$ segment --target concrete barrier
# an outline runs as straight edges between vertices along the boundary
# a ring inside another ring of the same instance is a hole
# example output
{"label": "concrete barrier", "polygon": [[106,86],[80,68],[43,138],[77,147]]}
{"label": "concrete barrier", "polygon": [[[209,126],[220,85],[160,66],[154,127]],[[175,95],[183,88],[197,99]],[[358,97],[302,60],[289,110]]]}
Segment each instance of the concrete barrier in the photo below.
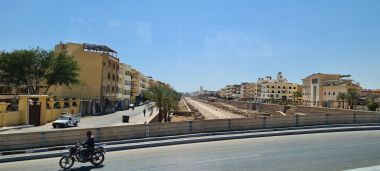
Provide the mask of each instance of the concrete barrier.
{"label": "concrete barrier", "polygon": [[135,125],[131,125],[107,127],[93,128],[86,129],[60,130],[41,132],[22,133],[10,134],[0,134],[0,151],[56,146],[73,144],[77,142],[84,141],[85,137],[87,131],[92,131],[97,141],[109,141],[140,138],[187,134],[196,133],[205,133],[225,131],[248,130],[275,128],[300,127],[305,126],[312,126],[336,124],[380,123],[380,114],[369,112],[354,112],[346,114],[329,113],[314,115],[302,115],[290,116],[268,117],[244,118],[228,119],[204,120],[185,122],[161,123],[154,123]]}

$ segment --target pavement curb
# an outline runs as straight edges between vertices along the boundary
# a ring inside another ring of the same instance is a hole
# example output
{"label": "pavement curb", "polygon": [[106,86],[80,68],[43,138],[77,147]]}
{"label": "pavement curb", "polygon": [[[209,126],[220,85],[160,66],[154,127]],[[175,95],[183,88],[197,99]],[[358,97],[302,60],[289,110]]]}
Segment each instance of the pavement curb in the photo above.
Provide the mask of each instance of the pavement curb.
{"label": "pavement curb", "polygon": [[[313,128],[305,129],[293,129],[283,130],[261,131],[250,132],[246,131],[244,134],[243,132],[236,134],[227,134],[227,133],[215,135],[215,133],[207,135],[199,136],[189,136],[180,138],[176,138],[172,139],[163,137],[157,137],[161,140],[156,140],[154,141],[165,141],[163,142],[153,142],[154,140],[148,141],[143,141],[137,142],[141,144],[127,144],[118,146],[110,147],[106,147],[107,151],[114,151],[135,149],[144,148],[163,146],[184,144],[205,142],[214,141],[231,140],[235,139],[254,138],[276,136],[296,135],[301,134],[323,133],[334,132],[362,131],[375,130],[380,130],[380,125],[374,126],[338,127]],[[9,157],[0,158],[0,163],[19,161],[39,159],[45,158],[58,157],[62,156],[68,152],[61,150],[57,150],[55,151],[49,151],[41,152],[29,153],[33,155],[23,156],[15,156],[9,155]]]}

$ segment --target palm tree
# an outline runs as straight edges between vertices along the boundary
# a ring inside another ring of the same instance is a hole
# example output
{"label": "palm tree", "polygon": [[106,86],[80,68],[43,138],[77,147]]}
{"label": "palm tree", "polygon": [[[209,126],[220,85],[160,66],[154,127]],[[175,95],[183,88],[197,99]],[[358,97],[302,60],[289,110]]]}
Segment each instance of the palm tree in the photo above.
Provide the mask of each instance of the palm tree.
{"label": "palm tree", "polygon": [[349,104],[349,108],[352,109],[354,108],[354,106],[359,98],[360,98],[360,96],[356,90],[351,89],[349,90],[348,90],[346,98],[347,98]]}
{"label": "palm tree", "polygon": [[159,122],[162,122],[163,119],[166,123],[168,120],[168,114],[177,107],[179,96],[179,95],[174,89],[167,85],[162,84],[158,84],[153,86],[152,86],[147,90],[146,95],[152,102],[155,102],[155,107],[157,107],[159,111]]}
{"label": "palm tree", "polygon": [[164,111],[164,118],[165,122],[169,121],[169,115],[172,110],[176,110],[178,106],[179,97],[178,93],[173,90],[174,89],[168,88],[170,89],[166,89],[166,91],[163,103]]}
{"label": "palm tree", "polygon": [[300,92],[296,91],[297,92],[293,92],[293,97],[294,101],[298,102],[298,98],[303,96],[302,95]]}
{"label": "palm tree", "polygon": [[337,100],[339,101],[339,105],[338,105],[340,109],[340,101],[342,101],[343,103],[343,108],[344,110],[344,101],[346,98],[346,94],[344,93],[339,92],[337,96]]}

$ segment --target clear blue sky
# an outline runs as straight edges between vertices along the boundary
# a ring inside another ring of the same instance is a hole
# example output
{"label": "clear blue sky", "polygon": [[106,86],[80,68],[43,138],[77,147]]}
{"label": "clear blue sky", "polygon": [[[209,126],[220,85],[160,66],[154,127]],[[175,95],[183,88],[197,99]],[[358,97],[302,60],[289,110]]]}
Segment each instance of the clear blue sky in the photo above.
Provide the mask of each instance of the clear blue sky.
{"label": "clear blue sky", "polygon": [[130,64],[147,75],[169,83],[179,91],[192,91],[202,85],[207,89],[216,90],[227,84],[256,81],[258,77],[275,74],[281,70],[290,81],[301,83],[301,79],[313,73],[334,73],[349,74],[365,88],[380,88],[380,0],[261,0],[150,0],[117,1],[107,0],[99,1],[93,0],[3,0],[0,6],[0,49],[9,50],[39,46],[50,50],[60,41],[69,42],[105,44],[116,50],[121,61]]}

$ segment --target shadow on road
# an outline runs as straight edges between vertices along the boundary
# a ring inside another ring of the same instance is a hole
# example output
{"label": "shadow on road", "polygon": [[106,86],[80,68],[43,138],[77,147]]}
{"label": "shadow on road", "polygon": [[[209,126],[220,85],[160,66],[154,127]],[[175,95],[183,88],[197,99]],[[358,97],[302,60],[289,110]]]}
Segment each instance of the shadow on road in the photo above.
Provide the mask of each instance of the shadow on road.
{"label": "shadow on road", "polygon": [[93,166],[83,166],[76,168],[66,169],[68,170],[61,169],[57,171],[87,171],[99,169],[104,167],[104,165],[102,165],[97,167]]}

